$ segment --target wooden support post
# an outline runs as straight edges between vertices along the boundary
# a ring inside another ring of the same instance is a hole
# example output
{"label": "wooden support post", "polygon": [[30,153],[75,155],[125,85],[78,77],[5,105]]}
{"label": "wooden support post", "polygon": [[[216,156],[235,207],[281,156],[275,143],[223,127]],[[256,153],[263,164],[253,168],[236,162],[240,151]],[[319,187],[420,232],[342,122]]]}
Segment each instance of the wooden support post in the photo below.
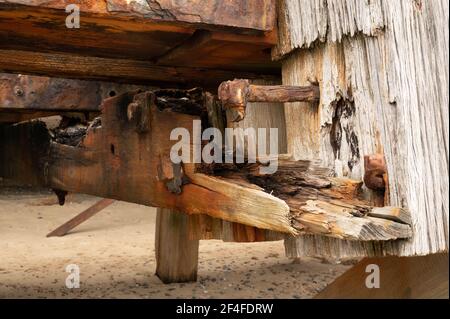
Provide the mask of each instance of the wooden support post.
{"label": "wooden support post", "polygon": [[[409,257],[400,257],[392,256],[381,258],[365,258],[337,279],[316,296],[315,299],[338,298],[441,298],[449,299],[449,255],[446,253],[423,256]],[[379,267],[380,283],[379,288],[367,288],[365,283],[367,278],[371,273],[366,271],[366,267],[372,264]]]}
{"label": "wooden support post", "polygon": [[[283,85],[302,86],[318,83],[320,87],[320,102],[316,105],[302,102],[285,104],[285,111],[288,152],[296,159],[318,159],[326,166],[332,166],[337,177],[347,177],[358,180],[364,178],[369,188],[362,189],[366,198],[378,199],[379,195],[371,177],[373,173],[384,178],[386,205],[400,206],[409,209],[413,236],[411,240],[398,240],[388,244],[380,242],[348,241],[316,235],[286,239],[286,252],[291,257],[312,256],[330,258],[347,258],[390,255],[401,256],[425,255],[447,251],[449,247],[449,175],[448,138],[449,116],[448,71],[439,66],[448,64],[449,51],[447,34],[439,31],[448,19],[448,6],[446,0],[424,1],[419,10],[416,2],[388,1],[388,6],[359,1],[346,0],[335,2],[309,1],[299,8],[297,0],[278,1],[278,44],[271,53],[282,62]],[[364,156],[383,155],[382,172],[371,171],[378,161],[364,167]],[[399,42],[398,34],[411,35]]]}
{"label": "wooden support post", "polygon": [[105,208],[112,204],[115,200],[106,198],[99,201],[70,220],[48,234],[46,237],[59,237],[63,236],[67,233],[74,228],[87,220]]}
{"label": "wooden support post", "polygon": [[188,232],[188,215],[184,214],[168,209],[159,208],[157,214],[155,240],[155,252],[157,264],[156,275],[165,283],[184,282],[197,281],[198,258],[199,240],[190,240]]}

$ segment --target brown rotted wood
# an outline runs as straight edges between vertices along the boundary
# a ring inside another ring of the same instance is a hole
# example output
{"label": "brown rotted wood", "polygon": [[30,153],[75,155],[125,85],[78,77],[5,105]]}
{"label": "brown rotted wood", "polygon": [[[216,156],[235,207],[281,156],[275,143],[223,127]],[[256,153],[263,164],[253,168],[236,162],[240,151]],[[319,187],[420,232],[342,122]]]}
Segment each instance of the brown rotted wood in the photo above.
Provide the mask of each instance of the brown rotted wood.
{"label": "brown rotted wood", "polygon": [[362,182],[344,178],[334,178],[331,171],[311,161],[294,161],[287,159],[279,159],[277,172],[269,175],[260,175],[258,164],[218,164],[208,168],[213,175],[248,183],[285,201],[289,205],[291,222],[298,234],[319,234],[336,238],[361,241],[391,240],[411,237],[411,220],[407,210],[397,207],[374,207],[363,196],[361,190]]}

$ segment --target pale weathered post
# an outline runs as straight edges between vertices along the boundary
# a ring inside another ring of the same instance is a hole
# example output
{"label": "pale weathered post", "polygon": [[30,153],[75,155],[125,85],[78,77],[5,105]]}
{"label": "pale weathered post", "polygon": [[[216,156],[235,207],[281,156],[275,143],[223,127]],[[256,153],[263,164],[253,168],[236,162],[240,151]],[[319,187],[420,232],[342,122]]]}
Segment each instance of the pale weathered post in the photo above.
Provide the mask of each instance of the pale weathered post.
{"label": "pale weathered post", "polygon": [[[282,61],[283,85],[306,85],[317,82],[320,87],[320,102],[316,105],[305,103],[285,103],[288,152],[298,158],[321,159],[325,165],[333,167],[338,175],[362,180],[364,172],[364,155],[381,154],[386,158],[389,193],[385,204],[407,207],[412,215],[413,239],[390,242],[372,242],[348,241],[314,235],[286,239],[286,251],[290,257],[315,256],[342,258],[391,255],[404,256],[425,255],[448,251],[449,190],[448,169],[449,158],[448,37],[449,5],[445,0],[427,1],[312,1],[280,0],[279,5],[279,44],[272,52],[274,58]],[[369,197],[372,191],[365,190]]]}

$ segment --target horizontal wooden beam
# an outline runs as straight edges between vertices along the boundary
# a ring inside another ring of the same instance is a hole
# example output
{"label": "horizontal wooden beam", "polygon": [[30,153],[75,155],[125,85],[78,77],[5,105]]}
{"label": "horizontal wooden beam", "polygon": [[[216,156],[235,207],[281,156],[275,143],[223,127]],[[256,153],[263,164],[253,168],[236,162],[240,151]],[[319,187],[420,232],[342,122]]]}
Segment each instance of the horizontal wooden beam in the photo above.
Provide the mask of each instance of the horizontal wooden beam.
{"label": "horizontal wooden beam", "polygon": [[[240,164],[174,164],[170,159],[171,147],[177,142],[169,139],[173,128],[184,128],[193,136],[193,121],[207,118],[204,95],[200,89],[185,91],[161,90],[139,93],[132,92],[106,99],[102,105],[102,116],[72,138],[58,139],[59,131],[49,132],[44,123],[38,121],[0,128],[0,148],[5,151],[0,154],[0,176],[25,181],[32,181],[55,189],[89,194],[147,205],[173,209],[190,214],[202,214],[228,221],[294,235],[311,233],[352,240],[389,240],[411,237],[410,227],[399,212],[400,208],[390,207],[376,208],[359,196],[362,182],[345,179],[330,178],[330,171],[310,161],[293,161],[280,157],[277,171],[273,174],[260,174],[259,164],[244,163]],[[193,150],[196,142],[192,139],[179,141],[189,150]],[[66,134],[75,131],[68,126]]]}
{"label": "horizontal wooden beam", "polygon": [[207,27],[214,29],[227,27],[243,30],[240,32],[263,31],[272,31],[275,26],[275,0],[237,0],[230,2],[224,2],[220,0],[192,0],[188,1],[182,0],[160,0],[156,1],[136,0],[131,2],[126,0],[108,0],[104,1],[88,0],[75,1],[63,0],[50,1],[40,0],[0,0],[0,9],[5,10],[19,9],[23,11],[34,11],[65,13],[66,6],[74,3],[78,5],[83,15],[94,16],[115,20],[122,19],[130,21],[136,20],[142,23],[150,24],[155,23],[163,23],[162,25],[184,26],[189,25]]}
{"label": "horizontal wooden beam", "polygon": [[[215,77],[222,70],[263,74],[279,74],[281,68],[279,63],[271,61],[270,50],[276,43],[275,16],[274,0],[242,0],[227,2],[217,0],[197,1],[166,0],[152,1],[141,0],[135,1],[115,0],[99,1],[85,0],[75,2],[80,8],[80,28],[70,28],[66,27],[66,19],[70,13],[65,10],[66,6],[74,2],[64,0],[50,1],[0,0],[0,45],[3,50],[13,50],[8,54],[15,55],[14,51],[42,52],[48,54],[54,54],[52,59],[43,59],[40,63],[48,63],[50,67],[58,63],[59,73],[47,68],[32,71],[34,63],[25,59],[24,63],[30,63],[30,71],[45,75],[63,74],[64,65],[57,59],[68,60],[59,54],[73,55],[76,62],[80,62],[79,57],[108,58],[113,60],[108,61],[97,60],[105,73],[99,78],[111,78],[110,71],[116,68],[119,75],[113,78],[120,80],[120,72],[124,71],[124,64],[128,65],[123,81],[129,81],[131,73],[136,73],[131,80],[168,80],[165,75],[172,79],[168,82],[195,82],[200,79],[216,81]],[[210,32],[211,37],[199,45],[193,47],[188,45],[198,32]],[[25,72],[7,63],[2,57],[2,70]],[[186,71],[187,66],[200,69],[213,69],[219,71],[202,72],[201,78],[196,70]],[[155,60],[160,65],[178,67],[178,69],[157,68],[154,64]],[[130,63],[125,61],[134,61],[134,66],[143,70],[130,72]],[[83,59],[81,67],[92,68],[92,64]],[[39,61],[42,57],[34,54],[35,59]],[[101,74],[102,69],[97,67],[96,72]],[[116,65],[111,62],[115,59],[119,60]],[[173,55],[174,48],[178,52]],[[150,73],[145,77],[141,77],[146,73]],[[225,76],[228,80],[233,77]]]}
{"label": "horizontal wooden beam", "polygon": [[279,77],[272,75],[265,75],[248,72],[231,71],[212,69],[204,69],[200,68],[160,66],[150,62],[124,59],[115,59],[73,55],[69,54],[42,53],[38,52],[6,50],[0,49],[0,72],[43,75],[54,77],[72,78],[109,81],[123,83],[137,83],[141,85],[155,85],[159,87],[170,86],[192,87],[201,86],[215,91],[221,82],[236,77],[242,77],[254,79],[264,78],[273,80]]}
{"label": "horizontal wooden beam", "polygon": [[90,81],[27,75],[0,73],[0,110],[7,114],[15,114],[14,111],[20,111],[27,112],[31,110],[38,111],[89,111],[98,112],[102,101],[107,98],[130,91],[140,90],[149,90],[153,87],[141,85],[141,86],[99,81]]}

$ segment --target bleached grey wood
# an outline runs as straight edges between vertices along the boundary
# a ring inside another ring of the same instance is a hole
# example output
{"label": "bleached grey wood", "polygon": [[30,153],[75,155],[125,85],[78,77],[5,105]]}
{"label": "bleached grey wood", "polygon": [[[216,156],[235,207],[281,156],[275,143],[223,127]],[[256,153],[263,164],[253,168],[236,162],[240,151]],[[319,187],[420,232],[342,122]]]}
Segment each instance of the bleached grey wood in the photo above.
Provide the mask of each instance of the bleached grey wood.
{"label": "bleached grey wood", "polygon": [[[384,151],[387,163],[389,182],[389,205],[407,207],[412,217],[413,239],[381,243],[358,243],[316,236],[303,236],[296,239],[290,238],[285,241],[287,255],[294,257],[309,255],[328,257],[346,257],[387,255],[412,256],[448,251],[449,187],[448,171],[449,157],[449,106],[448,89],[449,39],[448,35],[449,5],[445,0],[360,1],[356,0],[285,0],[281,2],[280,19],[280,45],[273,52],[274,57],[283,59],[283,85],[304,85],[317,81],[321,89],[321,100],[318,106],[302,103],[285,103],[285,110],[288,150],[296,158],[322,160],[324,164],[334,168],[338,176],[345,176],[358,179],[363,177],[363,155]],[[336,141],[336,134],[331,134],[338,121],[341,128],[341,144],[333,147],[331,141]],[[348,110],[337,117],[337,109]],[[372,192],[365,190],[369,197]]]}
{"label": "bleached grey wood", "polygon": [[383,0],[377,0],[368,1],[354,0],[281,0],[279,3],[279,39],[277,47],[273,51],[273,58],[279,59],[296,48],[310,48],[316,42],[324,42],[328,41],[337,42],[341,41],[344,36],[353,36],[360,33],[370,36],[379,35],[385,26],[383,7]]}

